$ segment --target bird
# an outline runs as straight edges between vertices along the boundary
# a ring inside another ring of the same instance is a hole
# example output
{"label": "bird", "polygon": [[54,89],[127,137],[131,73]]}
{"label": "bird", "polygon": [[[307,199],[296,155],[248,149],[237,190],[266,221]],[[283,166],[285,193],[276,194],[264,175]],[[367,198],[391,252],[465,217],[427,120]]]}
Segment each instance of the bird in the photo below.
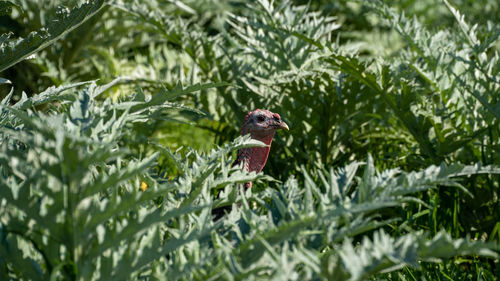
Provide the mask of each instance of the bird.
{"label": "bird", "polygon": [[[241,135],[245,135],[250,134],[251,138],[262,142],[268,146],[264,147],[254,147],[239,149],[236,160],[233,162],[232,166],[243,164],[243,169],[249,172],[253,172],[260,173],[266,164],[272,141],[276,131],[281,129],[290,130],[287,124],[281,120],[281,116],[277,113],[274,113],[268,110],[257,109],[248,113],[241,128]],[[245,189],[252,187],[252,182],[248,182],[244,184]]]}
{"label": "bird", "polygon": [[[248,112],[241,127],[241,135],[245,135],[250,134],[251,138],[262,142],[268,146],[264,147],[257,147],[243,148],[239,150],[235,161],[233,162],[232,167],[239,165],[248,172],[253,172],[260,173],[266,164],[269,154],[272,141],[276,131],[282,129],[289,130],[288,125],[283,121],[278,113],[274,113],[268,110],[256,109],[253,111]],[[231,206],[215,208],[211,213],[216,216],[214,220],[217,220],[223,216],[225,212],[231,210]],[[250,181],[243,184],[245,190],[252,187],[252,182]]]}

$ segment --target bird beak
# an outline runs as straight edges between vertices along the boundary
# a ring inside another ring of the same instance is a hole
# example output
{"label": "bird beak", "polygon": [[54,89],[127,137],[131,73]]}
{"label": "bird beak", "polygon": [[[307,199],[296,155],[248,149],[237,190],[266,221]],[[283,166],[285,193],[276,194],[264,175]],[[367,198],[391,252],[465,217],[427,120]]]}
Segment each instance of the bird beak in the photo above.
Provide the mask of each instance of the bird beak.
{"label": "bird beak", "polygon": [[288,131],[289,129],[288,125],[286,123],[282,121],[279,125],[280,130],[281,129],[284,129]]}

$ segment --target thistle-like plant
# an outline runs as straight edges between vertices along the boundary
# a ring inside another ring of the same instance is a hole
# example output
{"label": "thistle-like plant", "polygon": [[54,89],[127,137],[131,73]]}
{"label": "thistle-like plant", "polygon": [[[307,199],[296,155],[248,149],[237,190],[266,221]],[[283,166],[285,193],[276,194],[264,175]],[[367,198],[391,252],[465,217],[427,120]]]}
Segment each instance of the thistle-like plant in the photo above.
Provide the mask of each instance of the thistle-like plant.
{"label": "thistle-like plant", "polygon": [[[140,156],[134,153],[135,128],[169,114],[173,110],[190,110],[185,106],[168,102],[173,97],[213,86],[202,85],[161,92],[147,100],[140,92],[132,98],[115,103],[108,99],[101,101],[95,99],[119,80],[99,87],[93,82],[48,89],[32,98],[24,97],[13,105],[9,105],[10,95],[2,101],[0,126],[1,146],[0,158],[1,168],[0,233],[1,278],[24,278],[32,280],[45,280],[49,278],[80,280],[102,279],[115,280],[129,279],[153,261],[165,256],[184,244],[208,236],[213,229],[210,208],[212,204],[211,190],[258,178],[235,169],[229,171],[225,154],[241,147],[258,144],[246,138],[206,155],[186,158],[185,162],[176,161],[181,176],[167,179],[153,171],[160,152]],[[194,212],[202,212],[205,221],[196,223],[187,217]],[[68,91],[85,84],[85,89],[74,92]],[[46,110],[36,110],[44,105]],[[214,173],[222,169],[220,174]]]}

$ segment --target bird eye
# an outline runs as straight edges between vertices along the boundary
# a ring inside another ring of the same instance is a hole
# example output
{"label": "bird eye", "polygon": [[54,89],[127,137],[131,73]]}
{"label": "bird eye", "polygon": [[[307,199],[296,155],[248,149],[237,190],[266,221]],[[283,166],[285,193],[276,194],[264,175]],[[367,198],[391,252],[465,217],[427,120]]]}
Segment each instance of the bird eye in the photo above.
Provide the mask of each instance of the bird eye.
{"label": "bird eye", "polygon": [[264,122],[265,121],[265,117],[263,115],[259,115],[258,117],[257,115],[257,120],[260,124],[260,122]]}

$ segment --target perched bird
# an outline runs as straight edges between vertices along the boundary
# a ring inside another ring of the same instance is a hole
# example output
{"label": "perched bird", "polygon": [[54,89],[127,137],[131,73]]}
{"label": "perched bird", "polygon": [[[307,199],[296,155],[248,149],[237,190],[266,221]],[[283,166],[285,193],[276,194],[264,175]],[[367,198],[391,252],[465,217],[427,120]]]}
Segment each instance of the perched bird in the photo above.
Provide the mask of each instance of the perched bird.
{"label": "perched bird", "polygon": [[[265,165],[269,154],[270,148],[275,132],[280,129],[290,130],[289,129],[288,125],[282,121],[280,115],[267,110],[257,109],[248,113],[241,128],[241,135],[250,134],[251,138],[262,142],[266,144],[266,147],[256,147],[239,149],[237,158],[232,166],[243,164],[243,168],[250,172],[260,173]],[[223,216],[225,212],[230,212],[231,206],[224,206],[212,210],[212,214],[216,216],[213,220],[217,220]],[[245,190],[252,187],[252,182],[248,182],[244,184]]]}

